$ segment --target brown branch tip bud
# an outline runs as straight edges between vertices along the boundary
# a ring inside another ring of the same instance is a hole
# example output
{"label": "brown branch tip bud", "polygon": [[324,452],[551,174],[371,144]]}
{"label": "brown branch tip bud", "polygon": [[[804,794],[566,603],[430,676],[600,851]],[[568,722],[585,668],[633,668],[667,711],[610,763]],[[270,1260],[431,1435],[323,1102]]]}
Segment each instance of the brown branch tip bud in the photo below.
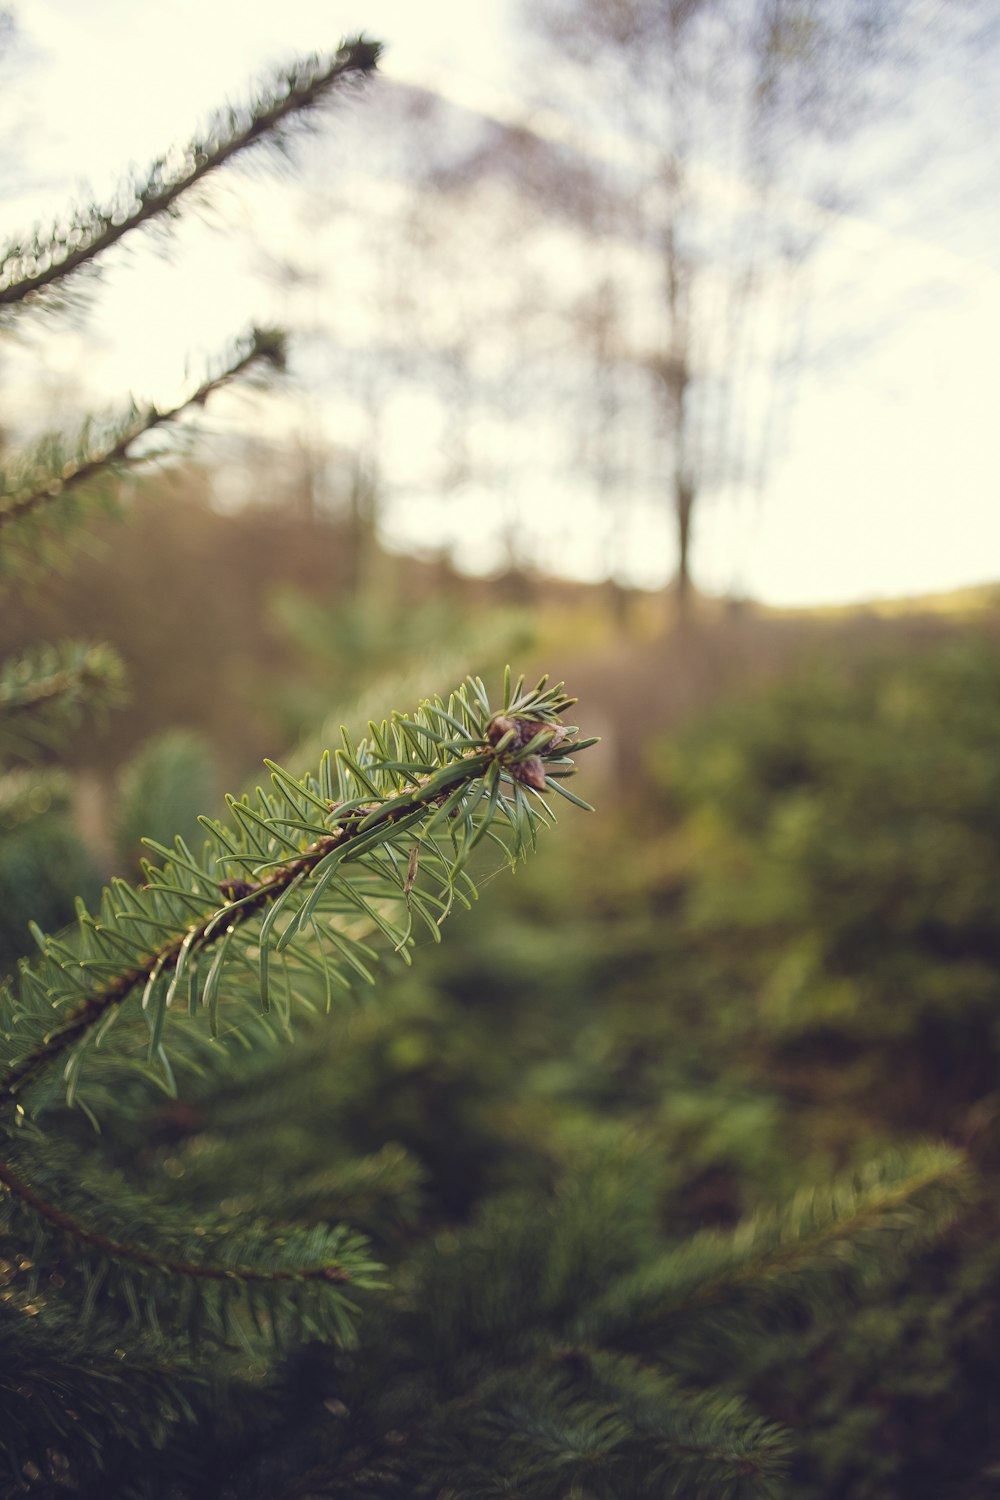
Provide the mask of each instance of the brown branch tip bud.
{"label": "brown branch tip bud", "polygon": [[566,729],[560,725],[523,717],[498,714],[490,722],[486,731],[489,742],[495,747],[507,738],[503,753],[506,769],[514,779],[536,791],[543,791],[547,785],[542,758],[537,753],[519,761],[506,759],[522,749],[543,732],[548,734],[547,752],[556,748],[566,739]]}

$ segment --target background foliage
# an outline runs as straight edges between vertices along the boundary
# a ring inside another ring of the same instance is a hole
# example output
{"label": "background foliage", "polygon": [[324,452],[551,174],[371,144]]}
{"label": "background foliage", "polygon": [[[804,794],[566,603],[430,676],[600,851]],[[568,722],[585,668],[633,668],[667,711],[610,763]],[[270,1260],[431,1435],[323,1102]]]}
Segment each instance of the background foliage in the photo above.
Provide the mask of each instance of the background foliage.
{"label": "background foliage", "polygon": [[[898,1272],[867,1273],[844,1260],[835,1299],[778,1300],[753,1336],[699,1343],[696,1379],[722,1385],[795,1433],[787,1493],[805,1497],[978,1495],[996,1464],[996,1027],[997,962],[990,921],[1000,789],[993,756],[1000,655],[993,629],[960,627],[935,637],[817,651],[789,673],[645,743],[647,771],[608,817],[564,829],[516,880],[488,871],[489,922],[460,922],[344,1027],[308,1031],[294,1050],[249,1064],[258,1081],[194,1085],[177,1104],[135,1098],[104,1124],[110,1165],[173,1212],[286,1213],[305,1223],[334,1204],[401,1268],[430,1233],[462,1236],[461,1226],[535,1219],[556,1187],[561,1200],[583,1173],[589,1230],[650,1211],[671,1242],[742,1218],[930,1137],[949,1139],[972,1153],[983,1183],[952,1229]],[[235,1494],[291,1484],[305,1463],[330,1463],[322,1421],[292,1422],[293,1393],[273,1404]],[[343,1369],[315,1350],[308,1387],[342,1391]],[[209,1441],[218,1472],[231,1473],[248,1435],[238,1420],[234,1449]]]}

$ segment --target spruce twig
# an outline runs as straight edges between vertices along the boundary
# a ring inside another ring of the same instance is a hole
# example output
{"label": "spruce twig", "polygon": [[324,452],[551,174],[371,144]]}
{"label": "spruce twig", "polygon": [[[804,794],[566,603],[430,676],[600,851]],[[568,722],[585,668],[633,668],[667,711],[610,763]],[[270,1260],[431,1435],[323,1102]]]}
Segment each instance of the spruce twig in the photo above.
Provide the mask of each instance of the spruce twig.
{"label": "spruce twig", "polygon": [[28,1183],[10,1164],[0,1160],[0,1181],[10,1193],[36,1214],[72,1240],[116,1261],[123,1261],[162,1273],[209,1281],[271,1284],[308,1281],[344,1284],[352,1280],[352,1271],[334,1262],[303,1268],[264,1268],[245,1266],[235,1266],[178,1260],[117,1239],[88,1227],[78,1218],[53,1204]]}
{"label": "spruce twig", "polygon": [[583,1306],[573,1322],[574,1337],[619,1350],[670,1347],[686,1323],[720,1312],[754,1312],[779,1296],[786,1306],[797,1292],[807,1301],[835,1277],[857,1276],[881,1262],[874,1246],[891,1231],[894,1244],[917,1241],[949,1224],[970,1195],[971,1177],[965,1157],[949,1148],[928,1146],[886,1156],[778,1210],[753,1217],[731,1233],[705,1230]]}
{"label": "spruce twig", "polygon": [[[199,862],[180,838],[173,852],[149,841],[166,858],[163,867],[147,867],[148,885],[140,892],[119,880],[105,891],[97,917],[80,907],[76,938],[37,936],[43,959],[20,967],[20,995],[10,992],[4,1026],[9,1062],[0,1084],[0,1106],[12,1111],[7,1159],[0,1164],[0,1184],[11,1197],[11,1213],[24,1213],[40,1233],[53,1231],[115,1269],[125,1297],[135,1300],[129,1277],[160,1276],[168,1299],[170,1277],[218,1288],[220,1319],[230,1288],[296,1297],[298,1283],[369,1285],[372,1265],[335,1238],[279,1254],[277,1266],[255,1268],[238,1246],[230,1265],[176,1251],[169,1235],[149,1224],[142,1204],[123,1221],[113,1201],[91,1193],[90,1210],[59,1206],[63,1189],[58,1171],[23,1173],[17,1155],[45,1149],[16,1127],[26,1123],[25,1091],[46,1070],[62,1060],[67,1104],[78,1101],[80,1068],[89,1043],[99,1044],[129,997],[143,998],[129,1013],[148,1039],[146,1077],[154,1061],[162,1067],[172,1094],[174,1077],[163,1038],[167,1014],[183,981],[188,991],[187,1015],[206,1010],[214,1038],[224,977],[227,1003],[256,1002],[258,1016],[268,1014],[268,953],[295,955],[306,980],[329,971],[309,946],[321,908],[328,935],[348,963],[368,976],[358,956],[377,957],[358,937],[358,919],[380,929],[399,953],[411,941],[412,906],[434,931],[448,913],[469,852],[495,819],[509,829],[510,859],[525,851],[537,820],[552,819],[543,803],[536,812],[527,801],[543,789],[524,767],[545,757],[555,771],[569,769],[567,732],[556,716],[573,701],[544,682],[511,703],[508,681],[503,714],[493,714],[482,682],[473,678],[447,700],[426,701],[412,718],[396,715],[355,747],[346,731],[332,767],[325,756],[318,777],[296,778],[272,764],[273,795],[228,800],[235,822],[229,829],[204,820],[213,839]],[[405,851],[414,836],[424,844],[425,861],[409,883]],[[386,912],[392,901],[406,908],[406,925],[396,926]],[[217,861],[246,871],[239,878],[210,873]],[[199,955],[213,953],[204,983],[196,981]],[[256,975],[256,985],[239,987],[247,971]],[[346,1302],[331,1316],[348,1316]]]}
{"label": "spruce twig", "polygon": [[[340,867],[349,859],[370,860],[369,868],[398,898],[406,882],[406,872],[380,869],[378,851],[419,825],[429,851],[434,852],[433,829],[443,823],[467,842],[455,845],[454,867],[436,876],[451,891],[471,850],[497,817],[509,824],[515,857],[523,854],[538,817],[553,818],[543,800],[530,807],[525,787],[537,798],[546,783],[539,749],[555,775],[573,767],[566,754],[594,741],[565,742],[566,730],[555,717],[574,701],[542,682],[504,715],[491,713],[483,684],[471,678],[465,693],[424,705],[416,717],[396,716],[377,738],[394,737],[401,759],[352,745],[348,736],[338,753],[337,796],[328,770],[324,797],[321,781],[301,782],[273,766],[275,798],[258,812],[245,800],[229,799],[238,827],[230,832],[207,820],[220,859],[249,867],[248,878],[218,879],[181,844],[173,851],[153,845],[175,868],[148,870],[153,910],[123,884],[106,892],[99,920],[80,912],[80,937],[94,940],[91,950],[78,952],[61,940],[35,934],[51,973],[40,980],[22,965],[25,998],[41,984],[46,997],[44,1033],[0,1078],[0,1109],[13,1103],[36,1077],[100,1024],[139,988],[161,1023],[171,989],[207,948],[217,949],[202,997],[215,1035],[220,971],[230,939],[251,920],[268,910],[260,935],[259,998],[262,1012],[267,1010],[267,961],[273,917],[293,895],[303,899],[276,944],[280,953],[309,921],[324,890],[382,929],[401,951],[410,939],[392,928],[366,894],[362,878],[345,883]],[[175,900],[169,911],[154,908],[159,894]],[[435,929],[450,908],[450,898],[439,905]],[[512,797],[501,796],[501,775],[509,778]],[[408,906],[418,899],[412,888],[404,894]],[[127,907],[136,921],[134,929],[122,915]],[[158,1051],[158,1031],[150,1052]]]}
{"label": "spruce twig", "polygon": [[[371,820],[355,812],[298,857],[275,869],[259,881],[217,882],[221,890],[231,892],[233,899],[213,908],[198,924],[171,938],[150,953],[145,963],[128,968],[107,984],[95,987],[63,1025],[52,1032],[43,1044],[0,1078],[0,1109],[11,1102],[20,1091],[136,989],[148,983],[153,975],[164,975],[175,969],[184,949],[194,953],[219,940],[272,903],[313,870],[327,855],[361,837],[390,831],[401,818],[422,807],[430,808],[441,801],[443,792],[433,779],[410,794],[386,803]],[[455,782],[484,774],[492,755],[483,752],[457,761]]]}
{"label": "spruce twig", "polygon": [[57,502],[87,483],[109,472],[121,472],[145,462],[145,456],[134,455],[131,451],[139,439],[158,428],[176,423],[188,410],[205,405],[212,395],[263,364],[282,370],[285,362],[285,341],[283,335],[275,330],[255,329],[238,342],[234,356],[221,372],[208,378],[189,396],[174,406],[161,411],[151,406],[129,417],[110,442],[90,452],[83,443],[84,454],[61,465],[58,472],[44,472],[44,464],[27,461],[23,466],[29,473],[21,485],[0,494],[0,528],[18,522],[47,505]]}
{"label": "spruce twig", "polygon": [[59,747],[83,715],[115,707],[127,697],[125,667],[117,652],[108,645],[75,640],[56,646],[41,646],[0,663],[0,759],[5,765],[17,758],[30,759],[43,749]]}
{"label": "spruce twig", "polygon": [[180,198],[238,155],[264,141],[280,142],[282,130],[314,109],[348,78],[369,75],[376,69],[380,45],[360,37],[342,46],[333,57],[311,57],[288,69],[255,106],[242,111],[231,110],[219,116],[204,139],[193,139],[181,156],[181,168],[172,174],[165,160],[154,163],[143,185],[130,184],[121,201],[95,208],[53,232],[48,242],[11,243],[0,258],[0,311],[41,295],[73,274],[89,266],[127,235],[146,224],[171,217]]}

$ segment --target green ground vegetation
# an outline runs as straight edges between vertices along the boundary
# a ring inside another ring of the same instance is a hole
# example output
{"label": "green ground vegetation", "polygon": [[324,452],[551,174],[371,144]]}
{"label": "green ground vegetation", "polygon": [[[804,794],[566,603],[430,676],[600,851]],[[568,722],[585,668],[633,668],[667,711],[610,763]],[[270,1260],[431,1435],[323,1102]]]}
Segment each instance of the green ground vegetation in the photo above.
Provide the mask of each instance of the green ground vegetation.
{"label": "green ground vegetation", "polygon": [[[960,630],[935,643],[818,654],[780,681],[730,701],[645,745],[646,780],[595,818],[567,823],[515,880],[488,852],[474,872],[488,910],[456,919],[443,946],[423,943],[412,970],[394,963],[376,1001],[307,1031],[293,1048],[248,1059],[249,1074],[188,1087],[178,1101],[133,1096],[103,1121],[108,1167],[174,1217],[260,1213],[308,1225],[336,1212],[368,1237],[395,1280],[403,1325],[378,1336],[372,1365],[317,1343],[292,1352],[264,1408],[237,1402],[227,1430],[208,1423],[170,1452],[237,1494],[297,1494],[305,1472],[345,1492],[343,1424],[360,1408],[400,1435],[390,1483],[354,1429],[358,1493],[395,1494],[414,1482],[409,1450],[441,1452],[458,1494],[484,1494],[512,1462],[545,1494],[643,1493],[660,1481],[668,1493],[783,1494],[808,1500],[985,1495],[996,1471],[998,1266],[995,1179],[1000,1159],[997,1002],[1000,954],[992,908],[998,883],[1000,651],[990,633]],[[674,1459],[655,1466],[650,1436],[631,1453],[620,1421],[627,1388],[632,1408],[670,1410]],[[677,1467],[678,1426],[702,1433],[721,1421],[727,1459]],[[511,1381],[562,1458],[549,1470],[510,1411]],[[956,1200],[932,1142],[959,1148],[974,1165]],[[447,1414],[466,1414],[471,1447],[447,1424],[428,1432],[428,1392]],[[487,1387],[496,1399],[484,1428],[477,1401]],[[749,1255],[746,1298],[739,1294],[741,1256]]]}

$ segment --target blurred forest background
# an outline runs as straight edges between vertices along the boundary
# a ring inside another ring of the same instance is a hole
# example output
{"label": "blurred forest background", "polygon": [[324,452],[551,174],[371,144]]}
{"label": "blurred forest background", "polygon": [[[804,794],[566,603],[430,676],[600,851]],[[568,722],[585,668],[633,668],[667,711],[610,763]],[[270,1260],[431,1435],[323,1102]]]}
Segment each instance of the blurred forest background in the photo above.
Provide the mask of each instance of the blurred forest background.
{"label": "blurred forest background", "polygon": [[[506,661],[566,678],[585,732],[603,736],[580,780],[598,815],[567,821],[518,880],[488,875],[479,920],[455,917],[445,945],[389,976],[386,1002],[288,1062],[280,1102],[229,1098],[150,1106],[147,1135],[129,1168],[196,1203],[226,1176],[226,1139],[281,1131],[284,1151],[259,1150],[258,1202],[318,1170],[332,1131],[368,1153],[396,1152],[409,1192],[370,1213],[462,1223],[490,1192],[534,1184],[583,1140],[649,1140],[671,1161],[660,1210],[673,1235],[726,1224],[892,1147],[931,1137],[965,1147],[981,1175],[982,1191],[942,1243],[836,1315],[780,1324],[731,1376],[760,1410],[796,1431],[792,1493],[813,1500],[987,1496],[1000,1484],[1000,1275],[996,1185],[1000,1166],[1000,585],[868,607],[783,610],[700,592],[692,547],[704,511],[761,499],[809,349],[810,266],[829,214],[844,200],[843,145],[899,109],[943,34],[960,57],[990,30],[985,12],[959,6],[942,34],[886,4],[820,8],[791,44],[772,6],[549,3],[535,8],[556,99],[525,123],[389,79],[302,148],[293,186],[251,178],[247,245],[294,340],[290,375],[276,395],[228,394],[116,481],[89,547],[0,613],[0,654],[81,632],[116,646],[127,667],[127,700],[36,771],[14,764],[0,794],[0,966],[28,950],[27,920],[55,929],[114,872],[137,873],[141,836],[195,835],[197,812],[218,813],[222,791],[254,783],[264,754],[296,769],[328,735],[477,673],[493,682]],[[89,405],[82,324],[58,368],[47,362],[45,336],[3,352],[4,437],[29,438],[55,404],[69,418]],[[675,581],[650,587],[646,554]],[[2,66],[18,67],[16,29]]]}

